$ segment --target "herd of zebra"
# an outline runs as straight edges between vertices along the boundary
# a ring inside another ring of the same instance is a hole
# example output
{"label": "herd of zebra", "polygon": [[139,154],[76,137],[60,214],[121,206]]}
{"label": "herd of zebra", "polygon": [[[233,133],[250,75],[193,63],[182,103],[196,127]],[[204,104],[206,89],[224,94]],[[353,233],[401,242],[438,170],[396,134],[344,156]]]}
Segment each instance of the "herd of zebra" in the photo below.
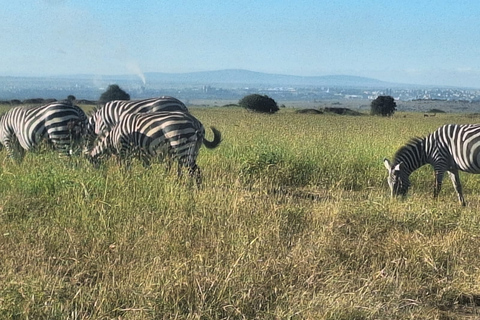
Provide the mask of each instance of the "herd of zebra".
{"label": "herd of zebra", "polygon": [[97,109],[94,109],[88,117],[81,108],[66,100],[35,107],[16,107],[9,110],[0,117],[0,142],[6,149],[9,156],[20,162],[27,151],[36,149],[42,141],[46,141],[63,154],[70,155],[76,150],[81,150],[91,162],[96,163],[105,156],[116,154],[121,161],[128,161],[133,154],[139,156],[147,166],[153,157],[164,159],[175,159],[178,163],[179,175],[182,167],[187,167],[191,176],[200,184],[201,174],[196,162],[199,150],[202,144],[211,149],[217,147],[221,141],[221,132],[211,126],[215,138],[211,142],[205,138],[205,130],[201,122],[193,116],[182,102],[174,97],[163,96],[159,98],[129,101],[119,100],[112,101]]}
{"label": "herd of zebra", "polygon": [[[151,159],[157,157],[161,159],[177,159],[179,175],[182,167],[187,167],[191,176],[195,178],[197,184],[201,184],[201,174],[196,162],[199,150],[202,145],[213,150],[221,141],[221,132],[211,126],[214,138],[211,142],[205,138],[205,130],[200,121],[193,116],[182,102],[174,97],[163,96],[158,98],[128,101],[118,100],[109,102],[93,111],[88,117],[81,108],[68,101],[55,102],[45,105],[31,108],[15,107],[0,116],[0,142],[6,149],[9,156],[21,161],[26,151],[35,149],[43,139],[65,154],[72,154],[75,149],[81,149],[91,162],[96,163],[104,156],[115,154],[122,161],[127,161],[131,155],[138,155],[147,166]],[[459,171],[478,174],[480,170],[480,125],[461,125],[449,124],[441,127],[424,138],[414,138],[398,150],[392,162],[385,158],[383,163],[388,171],[388,182],[392,196],[406,196],[410,183],[409,178],[412,172],[426,164],[432,164],[435,174],[434,198],[439,195],[445,171],[449,174],[461,204],[465,205],[461,184],[459,178]]]}

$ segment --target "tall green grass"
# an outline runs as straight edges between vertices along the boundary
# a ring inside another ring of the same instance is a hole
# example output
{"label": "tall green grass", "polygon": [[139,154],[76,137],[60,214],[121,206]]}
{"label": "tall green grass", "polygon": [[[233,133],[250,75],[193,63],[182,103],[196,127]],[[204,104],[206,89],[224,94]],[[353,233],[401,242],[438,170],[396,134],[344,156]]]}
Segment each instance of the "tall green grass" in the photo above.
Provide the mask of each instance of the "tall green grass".
{"label": "tall green grass", "polygon": [[459,205],[450,182],[446,180],[439,200],[432,200],[433,174],[428,167],[412,174],[412,189],[407,200],[390,200],[382,158],[391,158],[396,150],[412,136],[425,135],[444,123],[466,123],[472,120],[461,115],[438,115],[427,120],[420,114],[402,114],[393,118],[295,114],[286,110],[270,116],[247,112],[241,109],[191,108],[206,127],[213,125],[222,132],[223,143],[215,150],[201,149],[198,161],[204,176],[202,188],[198,188],[186,177],[179,178],[159,163],[146,170],[137,162],[128,170],[118,166],[113,159],[97,170],[82,158],[63,159],[53,152],[29,153],[22,164],[14,164],[2,150],[0,160],[0,318],[9,319],[430,319],[460,319],[478,316],[480,274],[478,266],[480,225],[479,176],[461,174],[467,205],[465,209]]}

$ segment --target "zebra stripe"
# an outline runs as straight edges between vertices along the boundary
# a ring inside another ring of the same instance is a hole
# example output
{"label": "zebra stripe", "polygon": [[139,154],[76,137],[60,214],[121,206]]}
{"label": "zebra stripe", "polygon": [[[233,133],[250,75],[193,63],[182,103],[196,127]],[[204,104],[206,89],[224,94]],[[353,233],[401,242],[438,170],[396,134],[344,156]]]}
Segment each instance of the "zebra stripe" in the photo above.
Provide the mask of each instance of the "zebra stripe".
{"label": "zebra stripe", "polygon": [[435,178],[434,197],[436,198],[441,190],[442,182],[445,172],[449,174],[461,204],[465,206],[465,202],[459,177],[459,171],[476,174],[480,174],[480,125],[462,125],[448,124],[439,128],[434,132],[423,138],[415,138],[399,149],[395,155],[393,163],[385,158],[384,164],[388,171],[388,182],[392,196],[406,195],[410,184],[409,177],[412,172],[424,165],[428,163],[433,167],[435,174]]}
{"label": "zebra stripe", "polygon": [[96,162],[103,155],[115,154],[119,156],[121,161],[127,161],[133,155],[137,155],[143,160],[145,165],[149,164],[151,159],[155,157],[175,159],[178,163],[179,175],[182,167],[188,167],[190,175],[196,178],[197,184],[201,184],[201,174],[196,162],[199,150],[202,144],[211,149],[217,147],[221,141],[221,133],[213,127],[211,128],[214,134],[214,141],[205,140],[205,129],[199,120],[189,113],[179,112],[151,112],[125,115],[112,129],[100,137],[88,154],[92,162]]}
{"label": "zebra stripe", "polygon": [[[71,154],[73,146],[79,143],[85,130],[87,121],[87,117],[82,109],[68,101],[61,101],[51,103],[46,105],[28,108],[24,107],[16,107],[9,110],[0,117],[0,142],[6,149],[9,156],[20,161],[23,159],[25,151],[32,150],[39,146],[40,142],[44,139],[53,144],[56,149],[65,154]],[[19,153],[17,158],[14,153]]]}
{"label": "zebra stripe", "polygon": [[179,100],[173,97],[167,96],[161,96],[163,97],[138,100],[116,100],[108,102],[102,107],[94,111],[89,118],[87,132],[91,135],[98,135],[109,130],[125,115],[135,113],[142,113],[162,111],[179,111],[188,112],[187,107]]}

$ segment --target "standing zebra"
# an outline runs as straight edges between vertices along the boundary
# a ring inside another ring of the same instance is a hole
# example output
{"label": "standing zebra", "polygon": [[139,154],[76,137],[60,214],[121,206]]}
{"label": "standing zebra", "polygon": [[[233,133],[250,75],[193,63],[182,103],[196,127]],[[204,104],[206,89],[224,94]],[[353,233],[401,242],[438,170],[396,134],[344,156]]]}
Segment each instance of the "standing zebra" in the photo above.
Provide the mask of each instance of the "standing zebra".
{"label": "standing zebra", "polygon": [[384,163],[389,173],[388,180],[392,196],[406,195],[410,185],[409,177],[412,172],[424,165],[428,163],[432,165],[435,173],[434,197],[436,198],[440,192],[444,173],[448,172],[458,196],[460,203],[465,207],[465,202],[459,177],[459,170],[470,173],[476,174],[480,173],[480,125],[461,125],[449,124],[441,127],[424,138],[415,138],[399,149],[395,155],[392,165],[388,159],[384,159]]}
{"label": "standing zebra", "polygon": [[44,139],[53,144],[56,149],[65,154],[71,154],[73,145],[78,143],[82,137],[87,123],[87,118],[82,109],[68,101],[59,101],[41,106],[26,108],[28,107],[17,107],[13,108],[0,116],[0,142],[6,149],[10,157],[15,158],[14,153],[18,153],[18,161],[23,160],[25,151],[32,150],[39,146],[40,142]]}
{"label": "standing zebra", "polygon": [[120,160],[125,160],[133,154],[139,155],[147,166],[152,158],[156,156],[177,159],[179,174],[182,166],[189,168],[190,175],[196,178],[197,184],[201,184],[201,173],[196,163],[199,150],[202,144],[211,149],[217,147],[221,141],[221,133],[211,126],[214,136],[213,142],[205,139],[205,130],[201,122],[189,113],[181,112],[154,112],[150,113],[126,114],[111,130],[103,134],[88,154],[92,162],[96,162],[99,157],[104,154],[114,154],[119,156]]}
{"label": "standing zebra", "polygon": [[96,110],[94,110],[88,120],[88,124],[87,131],[89,135],[98,135],[112,128],[125,114],[154,112],[159,111],[179,111],[188,112],[187,107],[179,100],[173,97],[167,96],[161,96],[163,97],[138,100],[116,100],[108,102],[102,107]]}

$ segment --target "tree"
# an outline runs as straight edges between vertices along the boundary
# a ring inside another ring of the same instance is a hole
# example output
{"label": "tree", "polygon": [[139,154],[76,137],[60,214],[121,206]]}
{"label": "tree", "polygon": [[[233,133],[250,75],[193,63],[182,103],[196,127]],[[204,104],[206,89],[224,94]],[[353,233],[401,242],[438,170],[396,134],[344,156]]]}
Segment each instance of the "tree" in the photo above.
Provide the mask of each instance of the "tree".
{"label": "tree", "polygon": [[73,103],[76,99],[77,98],[73,95],[68,95],[67,98],[67,100]]}
{"label": "tree", "polygon": [[388,116],[392,116],[396,110],[396,102],[395,102],[393,97],[389,96],[379,96],[371,102],[371,114],[374,115]]}
{"label": "tree", "polygon": [[239,101],[239,106],[253,111],[272,114],[280,110],[276,102],[271,98],[266,95],[252,94],[244,97]]}
{"label": "tree", "polygon": [[106,103],[113,100],[130,100],[130,95],[128,94],[117,85],[113,84],[114,85],[109,85],[109,86],[105,92],[101,94],[99,101],[101,103]]}

